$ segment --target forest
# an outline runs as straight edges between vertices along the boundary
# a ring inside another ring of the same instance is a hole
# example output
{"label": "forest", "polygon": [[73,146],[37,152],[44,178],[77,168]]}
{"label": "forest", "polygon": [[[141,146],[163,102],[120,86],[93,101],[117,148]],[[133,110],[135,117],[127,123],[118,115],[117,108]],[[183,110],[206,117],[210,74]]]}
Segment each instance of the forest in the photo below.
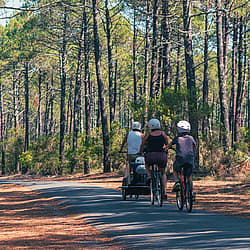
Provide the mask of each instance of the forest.
{"label": "forest", "polygon": [[[77,173],[87,174],[93,171],[108,172],[121,169],[126,163],[126,156],[118,153],[125,133],[130,129],[133,121],[142,122],[144,132],[148,131],[147,121],[153,117],[160,119],[162,128],[171,140],[176,134],[176,123],[183,119],[190,121],[193,135],[198,144],[196,163],[197,168],[216,176],[223,170],[223,175],[235,175],[239,164],[249,159],[250,139],[250,99],[249,16],[250,2],[243,0],[174,0],[24,0],[21,7],[10,7],[1,0],[0,11],[12,9],[13,13],[8,18],[6,25],[0,25],[0,138],[1,164],[0,171],[1,175],[12,174],[61,175]],[[174,154],[169,151],[170,165]]]}

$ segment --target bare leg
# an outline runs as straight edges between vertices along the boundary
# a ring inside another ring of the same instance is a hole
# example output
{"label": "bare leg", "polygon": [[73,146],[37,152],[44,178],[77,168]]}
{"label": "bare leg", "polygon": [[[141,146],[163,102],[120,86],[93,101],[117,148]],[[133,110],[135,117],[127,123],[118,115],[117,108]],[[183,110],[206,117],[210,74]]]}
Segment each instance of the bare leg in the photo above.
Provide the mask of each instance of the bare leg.
{"label": "bare leg", "polygon": [[162,177],[163,187],[164,193],[166,193],[167,179],[166,174],[167,168],[166,167],[164,168],[160,168],[160,170]]}
{"label": "bare leg", "polygon": [[147,173],[147,177],[148,179],[151,178],[150,167],[149,165],[145,164],[146,171]]}

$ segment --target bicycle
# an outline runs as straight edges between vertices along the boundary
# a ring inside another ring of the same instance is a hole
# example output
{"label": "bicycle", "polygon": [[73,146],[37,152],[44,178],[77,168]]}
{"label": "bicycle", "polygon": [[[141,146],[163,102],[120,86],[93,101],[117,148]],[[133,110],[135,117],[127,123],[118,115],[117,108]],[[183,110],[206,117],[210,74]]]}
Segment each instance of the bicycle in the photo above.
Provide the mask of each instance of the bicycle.
{"label": "bicycle", "polygon": [[192,210],[194,198],[192,190],[192,184],[187,180],[187,176],[184,176],[184,179],[181,172],[177,172],[180,185],[179,189],[177,189],[176,194],[176,200],[177,206],[179,210],[183,210],[184,204],[184,203],[186,204],[186,208],[188,212],[191,212]]}
{"label": "bicycle", "polygon": [[150,197],[151,205],[154,205],[155,199],[161,208],[163,204],[163,194],[164,194],[162,178],[161,173],[159,170],[158,165],[154,164],[151,168],[150,173],[151,171],[150,189]]}

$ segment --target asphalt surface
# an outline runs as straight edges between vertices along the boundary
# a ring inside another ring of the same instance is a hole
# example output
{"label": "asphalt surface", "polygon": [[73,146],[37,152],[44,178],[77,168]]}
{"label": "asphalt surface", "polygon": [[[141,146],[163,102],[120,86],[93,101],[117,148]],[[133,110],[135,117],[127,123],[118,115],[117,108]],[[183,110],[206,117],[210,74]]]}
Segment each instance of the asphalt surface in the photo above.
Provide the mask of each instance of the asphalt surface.
{"label": "asphalt surface", "polygon": [[58,201],[69,209],[71,213],[81,215],[91,224],[108,235],[127,246],[126,249],[250,249],[250,225],[249,220],[233,217],[220,215],[199,210],[193,209],[192,213],[187,213],[184,207],[184,211],[178,211],[176,205],[165,202],[163,207],[151,206],[148,197],[139,197],[139,200],[133,200],[122,201],[120,192],[112,189],[100,188],[74,182],[50,181],[43,182],[27,181],[0,180],[0,184],[12,183],[24,185],[28,186],[34,190],[38,190],[47,197],[51,197]]}

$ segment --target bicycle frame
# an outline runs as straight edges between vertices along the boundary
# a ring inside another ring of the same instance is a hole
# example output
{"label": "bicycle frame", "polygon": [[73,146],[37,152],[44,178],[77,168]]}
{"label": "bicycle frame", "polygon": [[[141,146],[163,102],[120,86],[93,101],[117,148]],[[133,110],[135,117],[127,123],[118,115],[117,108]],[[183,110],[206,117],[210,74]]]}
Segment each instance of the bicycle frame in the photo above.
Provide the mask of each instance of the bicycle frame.
{"label": "bicycle frame", "polygon": [[182,194],[184,198],[185,201],[186,198],[186,181],[184,176],[184,179],[181,173],[182,172],[179,172],[178,175],[179,181],[182,188],[181,189]]}
{"label": "bicycle frame", "polygon": [[182,210],[184,205],[184,203],[186,203],[186,207],[188,212],[190,212],[192,211],[193,201],[192,187],[190,187],[190,184],[188,180],[187,181],[187,176],[185,176],[183,177],[181,172],[179,172],[178,175],[179,180],[180,184],[180,190],[176,191],[176,196],[177,206],[179,210]]}
{"label": "bicycle frame", "polygon": [[159,206],[162,206],[163,202],[163,186],[161,173],[159,170],[157,165],[155,163],[152,167],[151,165],[151,181],[150,185],[151,193],[151,204],[154,205],[154,200],[156,200],[157,201]]}

